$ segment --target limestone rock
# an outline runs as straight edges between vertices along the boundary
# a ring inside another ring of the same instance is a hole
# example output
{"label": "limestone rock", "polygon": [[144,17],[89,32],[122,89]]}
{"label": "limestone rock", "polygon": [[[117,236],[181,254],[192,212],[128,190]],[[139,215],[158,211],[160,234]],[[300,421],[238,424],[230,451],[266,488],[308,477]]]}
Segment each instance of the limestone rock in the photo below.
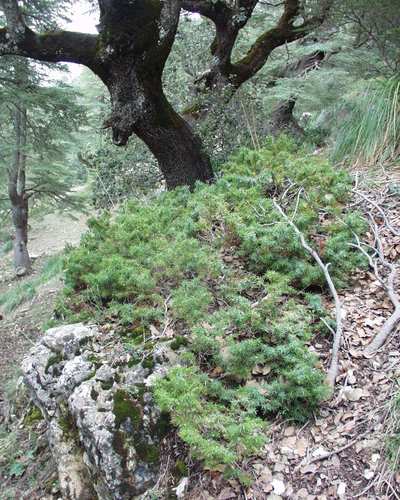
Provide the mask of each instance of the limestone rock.
{"label": "limestone rock", "polygon": [[48,440],[58,467],[60,486],[64,498],[71,500],[99,499],[104,500],[128,500],[144,493],[156,483],[159,475],[159,462],[160,444],[168,425],[168,419],[160,413],[153,400],[151,388],[156,376],[164,375],[171,363],[169,348],[164,345],[154,350],[151,362],[134,364],[129,362],[130,358],[119,343],[118,337],[106,336],[100,333],[96,327],[77,324],[50,329],[23,361],[22,368],[25,383],[28,387],[34,401],[41,410],[48,423]]}

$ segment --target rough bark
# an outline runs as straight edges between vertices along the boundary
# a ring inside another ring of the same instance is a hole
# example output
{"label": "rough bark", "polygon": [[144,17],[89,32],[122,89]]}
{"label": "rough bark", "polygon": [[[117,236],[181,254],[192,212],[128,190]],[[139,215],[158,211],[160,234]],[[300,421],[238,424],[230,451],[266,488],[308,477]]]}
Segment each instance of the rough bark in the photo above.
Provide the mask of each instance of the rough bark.
{"label": "rough bark", "polygon": [[15,108],[14,117],[15,144],[14,163],[8,170],[9,186],[8,184],[9,198],[11,203],[12,219],[15,231],[14,240],[14,266],[17,271],[22,272],[26,272],[30,270],[31,264],[28,248],[28,198],[26,195],[26,152],[25,152],[27,137],[27,112],[23,107]]}
{"label": "rough bark", "polygon": [[8,26],[0,31],[0,54],[20,55],[50,62],[66,61],[84,64],[100,77],[110,91],[112,111],[104,126],[111,128],[114,141],[117,145],[125,145],[132,134],[138,135],[155,155],[169,188],[184,184],[194,185],[195,181],[210,181],[213,176],[210,160],[203,151],[200,141],[185,122],[173,109],[165,97],[162,87],[162,73],[175,37],[181,6],[181,0],[99,0],[100,14],[99,35],[88,35],[63,31],[41,34],[35,33],[27,27],[19,10],[16,0],[1,0]]}
{"label": "rough bark", "polygon": [[276,105],[273,111],[271,116],[271,120],[269,130],[270,134],[274,136],[278,135],[282,133],[287,133],[294,136],[299,138],[303,137],[304,131],[297,121],[293,115],[293,111],[297,100],[293,98],[286,101],[282,101]]}
{"label": "rough bark", "polygon": [[[245,26],[251,17],[258,2],[257,0],[240,0],[233,2],[216,2],[212,0],[182,0],[183,8],[189,11],[198,13],[208,18],[215,24],[216,36],[210,48],[213,58],[213,62],[209,70],[201,76],[197,83],[203,83],[206,88],[210,89],[228,85],[231,95],[244,83],[252,77],[264,66],[275,49],[286,44],[303,38],[324,22],[333,2],[332,0],[324,0],[319,3],[316,14],[307,18],[301,10],[301,0],[285,0],[279,5],[283,5],[283,12],[275,27],[266,31],[258,38],[243,57],[236,61],[232,61],[232,53],[241,29]],[[299,24],[294,22],[300,18],[304,20]]]}

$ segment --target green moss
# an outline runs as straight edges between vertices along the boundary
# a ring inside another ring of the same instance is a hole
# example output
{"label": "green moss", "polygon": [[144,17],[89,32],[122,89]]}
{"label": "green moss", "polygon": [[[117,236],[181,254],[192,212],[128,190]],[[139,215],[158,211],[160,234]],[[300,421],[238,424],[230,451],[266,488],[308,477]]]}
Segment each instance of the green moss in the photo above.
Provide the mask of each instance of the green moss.
{"label": "green moss", "polygon": [[174,476],[178,479],[180,479],[184,477],[188,477],[189,471],[187,464],[181,460],[177,460],[175,463],[174,472]]}
{"label": "green moss", "polygon": [[71,414],[67,410],[66,409],[59,419],[58,422],[61,429],[65,438],[73,441],[77,443],[79,442],[79,432],[77,428],[74,420]]}
{"label": "green moss", "polygon": [[63,361],[63,358],[61,354],[59,353],[52,355],[49,358],[45,368],[45,372],[46,374],[48,373],[50,368],[55,365]]}
{"label": "green moss", "polygon": [[151,370],[154,368],[155,364],[153,357],[151,355],[144,359],[144,360],[142,363],[142,365],[143,367]]}
{"label": "green moss", "polygon": [[140,426],[142,419],[141,410],[139,405],[137,402],[133,401],[131,395],[124,391],[120,389],[115,392],[114,397],[113,412],[115,416],[115,424],[118,429],[122,423],[128,419],[130,419],[132,424],[137,428]]}
{"label": "green moss", "polygon": [[37,406],[32,406],[32,407],[29,412],[25,417],[24,420],[24,424],[28,426],[32,426],[42,420],[43,420],[43,416],[40,410]]}
{"label": "green moss", "polygon": [[129,368],[133,368],[131,367],[136,366],[141,362],[141,357],[135,353],[133,354],[132,354],[127,364]]}
{"label": "green moss", "polygon": [[159,447],[147,443],[142,440],[134,443],[135,449],[138,457],[143,461],[150,464],[159,462],[160,452]]}
{"label": "green moss", "polygon": [[183,336],[176,336],[174,340],[171,342],[170,346],[172,350],[176,351],[180,349],[180,347],[186,347],[188,344],[188,340]]}
{"label": "green moss", "polygon": [[172,428],[172,426],[170,416],[167,412],[162,412],[157,422],[156,427],[154,430],[155,435],[156,435],[161,439],[167,435],[168,433]]}
{"label": "green moss", "polygon": [[113,386],[115,381],[111,380],[106,382],[101,382],[101,386],[103,390],[110,390]]}

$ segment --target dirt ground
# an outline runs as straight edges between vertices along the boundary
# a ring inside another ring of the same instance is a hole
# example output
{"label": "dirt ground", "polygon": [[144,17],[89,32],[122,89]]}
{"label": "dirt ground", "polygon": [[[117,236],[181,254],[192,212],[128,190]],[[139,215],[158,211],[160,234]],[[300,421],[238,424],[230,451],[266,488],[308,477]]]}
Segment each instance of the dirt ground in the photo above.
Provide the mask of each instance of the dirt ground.
{"label": "dirt ground", "polygon": [[[0,310],[0,406],[4,395],[4,386],[9,378],[18,370],[18,366],[24,354],[41,333],[42,324],[51,317],[55,298],[62,285],[60,279],[54,279],[39,288],[37,295],[30,301],[21,305],[10,314]],[[62,214],[48,214],[41,219],[32,221],[30,233],[29,250],[33,258],[33,271],[31,275],[21,278],[15,278],[12,267],[12,253],[0,259],[0,296],[14,286],[34,280],[40,272],[47,257],[58,254],[68,245],[77,245],[86,227],[87,215],[77,214],[72,218]]]}

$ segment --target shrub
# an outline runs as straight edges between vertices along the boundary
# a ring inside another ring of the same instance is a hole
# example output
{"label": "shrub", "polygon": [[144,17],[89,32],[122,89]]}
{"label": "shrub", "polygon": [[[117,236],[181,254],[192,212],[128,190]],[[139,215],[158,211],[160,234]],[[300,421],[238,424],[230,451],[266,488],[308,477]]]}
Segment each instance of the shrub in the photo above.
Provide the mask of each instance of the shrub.
{"label": "shrub", "polygon": [[303,422],[315,409],[326,393],[326,386],[316,358],[306,346],[315,331],[326,331],[319,320],[324,314],[319,295],[327,288],[321,271],[301,246],[295,234],[274,208],[272,198],[277,198],[324,260],[330,261],[333,277],[338,286],[345,284],[351,270],[362,263],[359,254],[348,245],[354,233],[361,234],[366,224],[357,213],[346,213],[345,205],[351,193],[351,179],[345,171],[335,169],[323,158],[308,155],[285,137],[269,142],[259,151],[243,149],[222,169],[213,185],[198,184],[193,193],[184,188],[162,194],[150,202],[130,202],[124,206],[114,221],[106,216],[91,221],[90,229],[79,248],[70,252],[66,262],[66,288],[59,315],[80,319],[89,313],[115,320],[121,333],[140,332],[139,339],[149,337],[151,325],[163,332],[167,320],[172,325],[182,363],[156,384],[155,396],[162,409],[169,411],[182,439],[188,443],[195,454],[209,465],[232,464],[241,456],[253,453],[265,440],[263,418],[278,414]]}

